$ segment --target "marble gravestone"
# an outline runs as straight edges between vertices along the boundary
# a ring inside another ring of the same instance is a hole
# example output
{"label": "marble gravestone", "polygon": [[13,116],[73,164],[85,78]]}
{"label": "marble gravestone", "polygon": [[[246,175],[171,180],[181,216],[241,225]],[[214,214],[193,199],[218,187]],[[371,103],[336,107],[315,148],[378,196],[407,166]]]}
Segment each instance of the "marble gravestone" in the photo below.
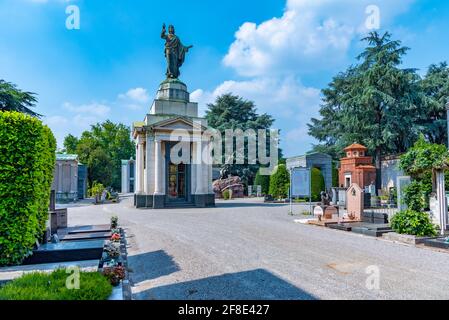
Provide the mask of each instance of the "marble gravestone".
{"label": "marble gravestone", "polygon": [[358,186],[357,184],[353,183],[347,191],[346,196],[347,213],[345,219],[356,221],[361,221],[361,217],[364,209],[364,193],[363,189]]}

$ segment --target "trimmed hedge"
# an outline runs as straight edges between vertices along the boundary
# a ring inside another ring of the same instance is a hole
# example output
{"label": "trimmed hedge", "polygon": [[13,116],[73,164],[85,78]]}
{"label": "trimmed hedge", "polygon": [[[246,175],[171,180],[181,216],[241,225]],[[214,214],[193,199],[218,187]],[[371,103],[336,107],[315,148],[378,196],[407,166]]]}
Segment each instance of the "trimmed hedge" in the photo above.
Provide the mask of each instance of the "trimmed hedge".
{"label": "trimmed hedge", "polygon": [[0,288],[0,300],[106,300],[112,294],[112,287],[107,278],[98,272],[89,272],[79,271],[79,289],[74,288],[70,289],[67,286],[67,282],[73,286],[75,282],[67,277],[74,276],[73,271],[67,271],[63,269],[58,269],[50,273],[36,272],[26,274],[8,283],[4,286]]}
{"label": "trimmed hedge", "polygon": [[261,191],[263,195],[267,195],[269,193],[270,181],[270,176],[268,175],[261,175],[260,173],[260,169],[259,169],[256,174],[254,182],[254,185],[260,185],[261,187]]}
{"label": "trimmed hedge", "polygon": [[311,177],[311,185],[312,191],[311,189],[312,197],[312,201],[320,201],[321,199],[320,193],[325,190],[325,184],[324,177],[321,172],[320,169],[316,168],[312,168]]}
{"label": "trimmed hedge", "polygon": [[279,164],[276,168],[274,173],[271,175],[270,180],[269,194],[276,198],[286,198],[288,197],[290,182],[290,176],[285,164]]}
{"label": "trimmed hedge", "polygon": [[0,112],[0,265],[20,264],[31,251],[35,243],[36,239],[40,238],[45,230],[46,221],[48,217],[48,206],[55,162],[56,141],[50,129],[36,118],[16,112]]}

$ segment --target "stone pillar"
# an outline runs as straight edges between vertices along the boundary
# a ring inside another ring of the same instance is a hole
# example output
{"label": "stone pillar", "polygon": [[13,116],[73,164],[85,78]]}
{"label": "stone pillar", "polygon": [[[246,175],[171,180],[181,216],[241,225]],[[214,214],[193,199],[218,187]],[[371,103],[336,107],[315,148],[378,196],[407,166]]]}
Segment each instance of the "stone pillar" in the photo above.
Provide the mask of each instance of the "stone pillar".
{"label": "stone pillar", "polygon": [[154,153],[155,151],[155,173],[154,171],[155,177],[155,190],[154,195],[161,195],[163,194],[162,187],[162,151],[161,144],[163,143],[159,140],[155,140],[154,144],[155,146]]}
{"label": "stone pillar", "polygon": [[197,142],[196,141],[195,160],[195,164],[197,168],[195,177],[196,179],[196,189],[195,193],[198,194],[205,194],[204,187],[204,168],[202,158],[202,154],[203,146],[201,140]]}
{"label": "stone pillar", "polygon": [[62,193],[63,192],[62,188],[63,182],[63,176],[62,163],[58,163],[58,174],[57,191],[58,193]]}
{"label": "stone pillar", "polygon": [[151,160],[152,159],[152,155],[154,152],[154,143],[152,139],[152,137],[147,136],[146,143],[146,162],[145,179],[145,183],[144,190],[147,195],[151,195],[153,191],[151,187],[152,183],[151,179],[153,174],[152,169],[153,169],[152,164],[153,164]]}
{"label": "stone pillar", "polygon": [[143,193],[144,189],[143,187],[144,181],[143,176],[144,178],[144,167],[143,160],[144,162],[143,151],[144,153],[143,143],[141,138],[139,135],[138,140],[137,148],[136,167],[136,193],[139,194]]}
{"label": "stone pillar", "polygon": [[444,171],[439,169],[436,173],[437,191],[437,196],[438,206],[439,216],[441,235],[444,235],[445,233],[446,228],[447,224],[447,214],[448,210],[447,205],[445,191],[445,178]]}

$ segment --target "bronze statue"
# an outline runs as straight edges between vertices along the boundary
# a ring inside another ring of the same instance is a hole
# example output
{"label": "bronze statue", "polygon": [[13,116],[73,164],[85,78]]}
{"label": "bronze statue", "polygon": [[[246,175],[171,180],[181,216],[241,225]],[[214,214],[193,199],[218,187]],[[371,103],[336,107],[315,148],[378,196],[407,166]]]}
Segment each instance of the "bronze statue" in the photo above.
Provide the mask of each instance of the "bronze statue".
{"label": "bronze statue", "polygon": [[168,29],[168,35],[166,32],[166,27],[163,23],[161,35],[161,38],[166,40],[165,45],[165,55],[167,63],[167,69],[166,74],[167,78],[173,79],[177,79],[180,74],[180,69],[185,59],[185,54],[194,46],[184,46],[181,42],[179,38],[175,34],[175,30],[173,25],[170,25]]}

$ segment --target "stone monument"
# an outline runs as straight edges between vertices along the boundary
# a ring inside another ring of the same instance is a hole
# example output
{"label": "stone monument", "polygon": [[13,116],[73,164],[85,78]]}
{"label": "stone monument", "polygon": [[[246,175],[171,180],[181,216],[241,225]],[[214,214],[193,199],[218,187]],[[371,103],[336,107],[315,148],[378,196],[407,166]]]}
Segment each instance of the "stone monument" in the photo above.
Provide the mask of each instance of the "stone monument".
{"label": "stone monument", "polygon": [[160,37],[165,40],[164,51],[166,62],[166,78],[160,85],[150,109],[143,121],[133,123],[133,137],[136,142],[136,150],[134,190],[134,205],[138,208],[155,208],[197,206],[195,207],[207,207],[215,205],[215,199],[212,187],[212,172],[211,135],[208,130],[206,119],[198,117],[198,104],[190,101],[190,95],[185,84],[179,80],[180,70],[185,61],[186,54],[192,46],[184,46],[179,37],[175,33],[175,28],[170,24],[167,35],[164,23]]}
{"label": "stone monument", "polygon": [[346,197],[347,211],[346,216],[342,219],[353,221],[361,221],[362,214],[364,209],[364,191],[358,184],[354,183],[348,188]]}

